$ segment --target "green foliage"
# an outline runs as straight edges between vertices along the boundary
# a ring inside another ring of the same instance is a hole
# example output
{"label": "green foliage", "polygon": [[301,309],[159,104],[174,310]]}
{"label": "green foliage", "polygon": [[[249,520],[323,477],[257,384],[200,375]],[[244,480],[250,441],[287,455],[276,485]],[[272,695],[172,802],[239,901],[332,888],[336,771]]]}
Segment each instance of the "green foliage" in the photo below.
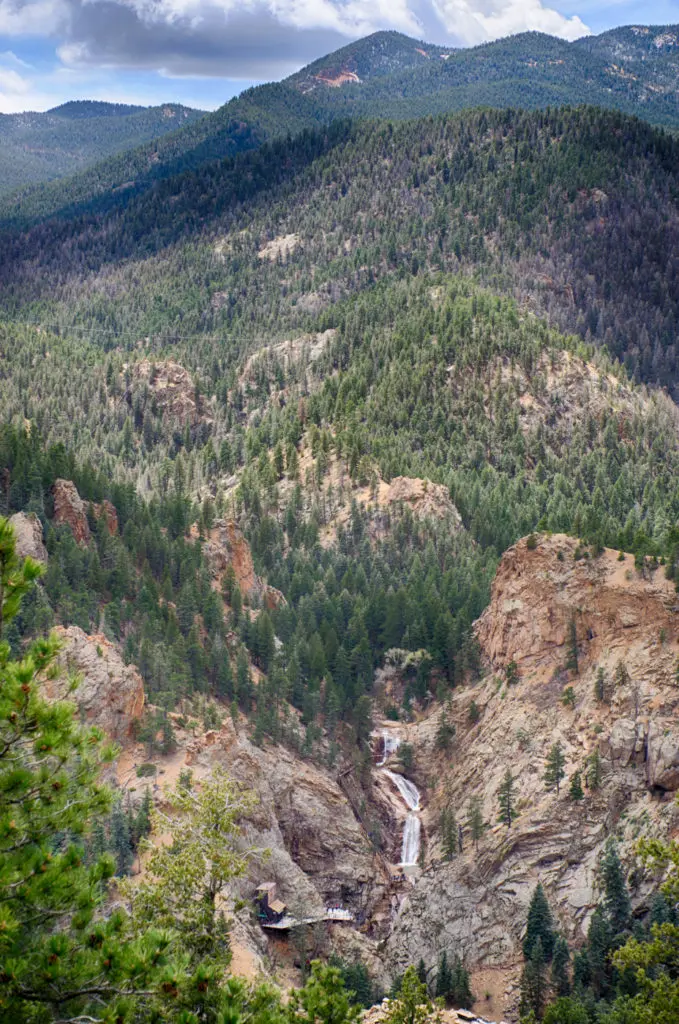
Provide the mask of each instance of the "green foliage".
{"label": "green foliage", "polygon": [[[7,641],[0,642],[0,957],[4,966],[0,976],[0,1016],[12,1022],[57,1020],[103,1006],[120,1022],[134,1019],[133,998],[141,992],[157,993],[170,948],[168,935],[150,928],[138,940],[131,935],[128,918],[122,910],[102,914],[107,882],[114,870],[113,858],[104,854],[87,863],[84,847],[91,825],[109,811],[112,795],[98,780],[100,769],[114,755],[99,731],[78,726],[72,703],[46,701],[41,692],[44,679],[55,675],[58,643],[54,638],[33,641],[19,660],[12,660]],[[5,630],[20,613],[20,602],[41,570],[30,558],[20,563],[15,553],[13,531],[7,520],[0,518],[0,623]]]}
{"label": "green foliage", "polygon": [[521,989],[520,1012],[523,1018],[531,1012],[538,1021],[542,1019],[548,996],[548,983],[542,939],[538,936],[531,948],[529,956],[524,966],[521,977]]}
{"label": "green foliage", "polygon": [[539,939],[541,944],[541,955],[545,961],[551,960],[554,951],[556,939],[551,911],[541,883],[539,883],[534,892],[530,902],[527,920],[526,931],[523,942],[523,953],[526,960],[530,959],[533,948]]}
{"label": "green foliage", "polygon": [[584,799],[584,792],[582,786],[582,777],[580,772],[577,771],[572,774],[570,779],[569,794],[570,799],[575,802],[578,802]]}
{"label": "green foliage", "polygon": [[498,791],[498,805],[499,811],[498,820],[510,830],[512,822],[516,816],[514,798],[515,780],[509,767],[506,771]]}
{"label": "green foliage", "polygon": [[360,1014],[360,1007],[352,1001],[352,993],[346,991],[341,971],[337,968],[314,960],[311,965],[311,974],[304,987],[300,990],[291,992],[287,1010],[287,1019],[290,1024],[354,1024]]}
{"label": "green foliage", "polygon": [[123,884],[123,890],[131,903],[134,922],[140,935],[150,926],[177,930],[192,965],[207,964],[226,965],[230,959],[227,925],[220,902],[231,883],[246,871],[249,854],[240,841],[240,819],[254,806],[250,794],[238,792],[222,770],[215,769],[211,778],[203,781],[199,790],[179,785],[167,797],[171,810],[154,809],[151,814],[152,831],[171,840],[157,845],[147,840],[143,847],[148,852],[144,878],[140,885],[131,880]]}
{"label": "green foliage", "polygon": [[480,797],[476,796],[470,798],[467,814],[467,825],[473,845],[478,849],[478,844],[487,826],[483,816],[483,806]]}
{"label": "green foliage", "polygon": [[432,1004],[428,994],[426,984],[420,981],[415,966],[409,966],[401,981],[395,1001],[390,1007],[385,1017],[385,1024],[425,1024],[432,1011]]}
{"label": "green foliage", "polygon": [[553,744],[545,761],[544,783],[547,790],[556,790],[557,796],[560,794],[560,785],[565,777],[565,769],[566,759],[561,742]]}

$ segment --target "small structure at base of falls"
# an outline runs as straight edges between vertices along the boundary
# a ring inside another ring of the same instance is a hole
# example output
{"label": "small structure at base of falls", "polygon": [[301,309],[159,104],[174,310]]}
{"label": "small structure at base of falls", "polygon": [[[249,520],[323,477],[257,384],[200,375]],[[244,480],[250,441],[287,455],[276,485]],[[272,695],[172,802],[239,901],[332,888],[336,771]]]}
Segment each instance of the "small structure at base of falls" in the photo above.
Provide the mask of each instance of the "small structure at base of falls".
{"label": "small structure at base of falls", "polygon": [[287,905],[276,898],[276,883],[272,882],[260,883],[255,892],[254,900],[260,925],[265,930],[285,931],[305,925],[313,924],[325,921],[339,923],[353,923],[355,915],[349,910],[337,905],[325,908],[324,912],[317,916],[298,919],[288,913]]}
{"label": "small structure at base of falls", "polygon": [[277,925],[286,917],[287,907],[282,901],[276,899],[276,883],[272,882],[260,883],[255,894],[255,900],[258,910],[258,916],[263,927],[267,925]]}

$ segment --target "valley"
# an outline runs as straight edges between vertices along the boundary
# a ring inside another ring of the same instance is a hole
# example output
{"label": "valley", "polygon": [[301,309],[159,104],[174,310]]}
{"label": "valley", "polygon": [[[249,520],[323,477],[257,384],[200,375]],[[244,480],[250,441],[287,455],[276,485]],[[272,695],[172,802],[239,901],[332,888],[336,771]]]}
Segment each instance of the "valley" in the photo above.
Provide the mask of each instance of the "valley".
{"label": "valley", "polygon": [[380,31],[316,61],[283,82],[249,89],[212,115],[171,107],[177,130],[156,129],[154,109],[79,103],[41,115],[25,131],[63,131],[97,146],[106,120],[111,154],[56,184],[29,182],[0,201],[0,1021],[33,1024],[672,1024],[679,1020],[679,727],[679,373],[679,249],[678,34],[675,26],[633,26],[570,42],[531,32],[462,50]]}

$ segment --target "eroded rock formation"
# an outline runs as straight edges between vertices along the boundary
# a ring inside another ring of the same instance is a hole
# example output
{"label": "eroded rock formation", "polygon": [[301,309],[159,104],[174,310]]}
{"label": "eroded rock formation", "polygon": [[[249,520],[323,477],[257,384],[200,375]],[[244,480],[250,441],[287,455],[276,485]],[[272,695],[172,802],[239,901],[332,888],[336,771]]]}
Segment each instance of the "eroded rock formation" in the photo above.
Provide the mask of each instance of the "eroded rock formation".
{"label": "eroded rock formation", "polygon": [[180,425],[196,426],[200,421],[209,419],[204,401],[198,393],[190,372],[186,368],[171,360],[155,362],[144,360],[132,366],[133,380],[146,386],[157,409],[165,416]]}
{"label": "eroded rock formation", "polygon": [[280,591],[270,586],[255,573],[251,550],[247,540],[234,519],[217,520],[207,536],[204,550],[215,582],[220,585],[229,566],[233,568],[235,579],[243,597],[249,604],[260,604],[270,609],[277,607],[286,601]]}
{"label": "eroded rock formation", "polygon": [[[77,626],[56,627],[63,646],[59,658],[62,671],[59,677],[46,683],[48,696],[54,699],[67,697],[77,704],[83,721],[100,727],[111,739],[124,744],[132,738],[135,724],[143,714],[145,698],[142,678],[134,666],[126,665],[115,646],[102,635],[89,635]],[[80,684],[71,696],[68,692],[69,679],[74,673],[81,677]]]}
{"label": "eroded rock formation", "polygon": [[[618,836],[623,860],[632,863],[636,841],[643,834],[667,835],[679,826],[679,813],[672,798],[679,784],[679,692],[676,685],[678,627],[675,590],[661,570],[637,572],[631,554],[620,560],[614,550],[586,558],[572,537],[539,535],[535,544],[522,540],[503,556],[493,585],[491,603],[475,626],[487,672],[483,682],[454,691],[449,712],[458,734],[448,756],[436,751],[437,710],[410,727],[407,737],[414,746],[420,781],[429,781],[429,805],[423,814],[430,842],[426,867],[403,905],[387,944],[387,956],[396,970],[423,957],[432,965],[443,948],[464,955],[470,967],[494,968],[509,981],[495,1013],[512,1016],[520,959],[520,942],[530,896],[538,880],[544,884],[563,931],[576,943],[583,937],[597,899],[597,861],[608,836]],[[463,824],[473,795],[481,799],[487,830],[476,851],[466,835],[462,854],[445,863],[437,837],[440,808],[448,800]],[[595,750],[604,765],[601,787],[576,803],[568,796],[568,778],[577,770],[585,775]],[[510,830],[498,823],[498,787],[508,767],[515,777],[517,817]],[[566,777],[558,795],[544,786],[544,762],[551,745],[560,742],[566,756]],[[633,900],[643,908],[653,887],[650,879],[634,875]],[[575,623],[578,671],[567,671]],[[470,720],[469,708],[473,698],[481,714],[477,725]],[[605,700],[597,699],[594,686],[602,671]],[[515,663],[518,682],[508,685],[507,666]]]}
{"label": "eroded rock formation", "polygon": [[[54,521],[56,525],[64,524],[69,527],[77,543],[85,546],[89,543],[91,534],[88,519],[88,503],[81,498],[74,483],[68,480],[56,479],[53,489],[54,505]],[[118,521],[116,509],[111,502],[106,499],[99,503],[92,503],[92,508],[96,519],[103,518],[108,532],[112,535],[118,534]]]}
{"label": "eroded rock formation", "polygon": [[16,551],[20,558],[30,557],[41,563],[46,564],[48,560],[48,553],[43,541],[43,533],[40,521],[35,513],[26,513],[20,512],[10,516],[10,522],[14,529],[16,541]]}

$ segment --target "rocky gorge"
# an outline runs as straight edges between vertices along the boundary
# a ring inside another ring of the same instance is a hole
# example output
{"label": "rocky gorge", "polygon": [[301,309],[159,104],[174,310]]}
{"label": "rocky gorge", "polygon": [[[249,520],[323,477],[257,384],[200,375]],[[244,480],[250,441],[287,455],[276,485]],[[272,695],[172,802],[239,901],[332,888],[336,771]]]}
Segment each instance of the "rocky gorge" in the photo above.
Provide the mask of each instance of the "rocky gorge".
{"label": "rocky gorge", "polygon": [[[221,713],[218,727],[198,732],[175,713],[176,750],[154,758],[154,794],[161,801],[164,786],[188,768],[198,782],[219,765],[258,801],[244,828],[245,841],[256,853],[233,895],[247,906],[263,875],[275,882],[282,899],[299,918],[320,913],[329,905],[341,905],[353,913],[354,925],[327,924],[307,938],[312,951],[362,959],[381,987],[421,957],[432,974],[442,951],[461,956],[471,970],[473,990],[485,993],[484,1014],[515,1021],[522,936],[528,902],[537,882],[543,883],[562,930],[575,945],[583,939],[597,896],[597,861],[607,836],[615,835],[631,879],[635,912],[643,916],[656,882],[635,868],[635,843],[645,834],[670,835],[679,825],[674,796],[679,783],[676,592],[659,567],[635,566],[633,558],[611,550],[591,551],[565,535],[540,534],[520,541],[501,559],[490,603],[475,627],[483,667],[480,679],[452,690],[445,705],[416,706],[409,721],[380,723],[373,737],[373,767],[368,777],[343,758],[334,766],[313,761],[283,744],[254,744],[244,720]],[[64,665],[83,679],[75,696],[84,718],[98,724],[123,746],[117,770],[119,784],[134,797],[145,789],[137,770],[148,756],[134,734],[144,708],[143,684],[132,666],[125,666],[111,642],[73,627],[61,631]],[[233,938],[238,960],[251,973],[284,977],[292,962],[282,939],[266,939],[248,909],[235,913]],[[567,774],[583,770],[596,749],[603,765],[602,786],[575,804],[566,794],[546,791],[542,777],[546,752],[556,740],[564,746]],[[219,580],[235,551],[244,591],[263,601],[266,585],[255,576],[245,538],[225,523],[208,538]],[[508,766],[516,779],[517,816],[510,829],[497,821],[497,790]],[[450,861],[443,854],[440,820],[443,806],[452,807],[460,826],[460,852]],[[472,843],[466,822],[470,798],[480,800],[485,826],[482,838]],[[436,740],[443,712],[454,730],[452,745],[443,751]],[[413,751],[412,765],[405,771],[398,750],[406,742]],[[565,667],[574,642],[578,669]]]}

